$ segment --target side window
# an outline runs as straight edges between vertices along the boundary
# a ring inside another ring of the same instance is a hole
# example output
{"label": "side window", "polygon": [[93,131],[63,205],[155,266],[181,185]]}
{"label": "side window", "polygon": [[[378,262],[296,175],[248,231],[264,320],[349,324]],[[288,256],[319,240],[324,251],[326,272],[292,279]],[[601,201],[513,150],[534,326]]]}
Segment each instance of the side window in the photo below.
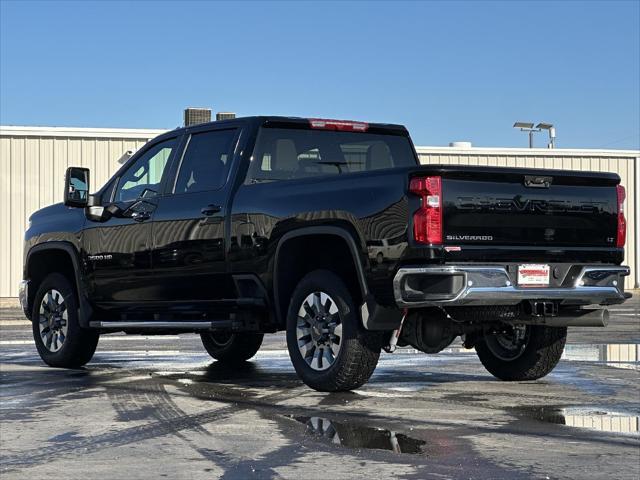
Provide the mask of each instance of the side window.
{"label": "side window", "polygon": [[175,186],[175,194],[198,192],[219,189],[225,184],[233,151],[233,142],[236,133],[236,129],[203,132],[192,134],[182,161]]}
{"label": "side window", "polygon": [[150,197],[158,194],[160,190],[160,184],[162,177],[171,155],[177,146],[177,139],[171,139],[156,145],[139,157],[134,164],[130,166],[120,178],[115,194],[114,200],[122,202],[132,201],[142,197]]}

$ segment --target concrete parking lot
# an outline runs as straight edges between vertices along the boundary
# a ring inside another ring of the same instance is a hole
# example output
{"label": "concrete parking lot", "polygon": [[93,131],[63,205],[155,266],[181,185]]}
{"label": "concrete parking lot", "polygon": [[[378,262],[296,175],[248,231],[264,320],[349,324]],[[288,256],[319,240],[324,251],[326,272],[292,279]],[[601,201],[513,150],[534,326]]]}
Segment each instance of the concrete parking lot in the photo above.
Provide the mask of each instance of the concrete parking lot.
{"label": "concrete parking lot", "polygon": [[0,314],[0,475],[3,480],[60,477],[74,479],[129,479],[148,478],[223,479],[304,478],[312,479],[391,478],[521,478],[640,479],[640,364],[637,353],[640,342],[640,302],[636,299],[614,308],[608,329],[571,329],[564,358],[551,375],[537,382],[508,383],[497,381],[484,370],[474,353],[456,344],[434,357],[405,351],[383,355],[371,382],[353,393],[325,394],[308,389],[298,380],[288,358],[282,335],[269,336],[259,354],[242,368],[231,370],[211,361],[196,335],[145,337],[114,334],[102,337],[93,361],[85,369],[65,370],[44,367],[31,340],[30,326],[15,308],[3,308]]}

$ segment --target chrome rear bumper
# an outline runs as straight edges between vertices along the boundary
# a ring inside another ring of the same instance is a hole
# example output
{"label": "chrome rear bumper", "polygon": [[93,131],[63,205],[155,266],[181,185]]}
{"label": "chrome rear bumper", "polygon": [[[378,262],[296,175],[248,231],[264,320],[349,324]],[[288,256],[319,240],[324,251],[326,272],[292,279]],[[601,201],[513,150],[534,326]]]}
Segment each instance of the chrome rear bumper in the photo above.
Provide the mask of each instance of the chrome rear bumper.
{"label": "chrome rear bumper", "polygon": [[524,300],[539,300],[558,301],[562,304],[612,304],[621,303],[630,296],[624,292],[624,277],[630,274],[629,266],[590,265],[584,266],[571,285],[561,287],[527,288],[515,286],[505,267],[495,266],[484,266],[452,265],[451,266],[409,267],[399,269],[394,278],[393,285],[396,304],[401,307],[481,305],[515,305]]}

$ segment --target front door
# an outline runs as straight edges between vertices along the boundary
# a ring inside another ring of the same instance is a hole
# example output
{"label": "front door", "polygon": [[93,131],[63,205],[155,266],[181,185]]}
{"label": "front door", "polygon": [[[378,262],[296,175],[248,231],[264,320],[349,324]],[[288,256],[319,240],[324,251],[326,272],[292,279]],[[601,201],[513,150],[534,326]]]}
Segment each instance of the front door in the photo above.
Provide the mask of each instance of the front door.
{"label": "front door", "polygon": [[188,140],[183,157],[179,165],[172,193],[160,198],[153,222],[153,246],[152,257],[154,280],[159,287],[157,300],[174,302],[211,301],[233,298],[234,294],[233,282],[226,270],[225,216],[227,211],[227,180],[237,138],[237,129],[219,129],[193,133]]}
{"label": "front door", "polygon": [[83,257],[87,270],[87,278],[92,297],[97,303],[106,304],[128,302],[138,302],[152,299],[154,288],[151,276],[151,224],[168,165],[178,145],[178,138],[173,138],[150,146],[137,157],[130,166],[119,177],[111,198],[103,200],[103,207],[118,206],[117,213],[104,222],[88,221],[82,235]]}

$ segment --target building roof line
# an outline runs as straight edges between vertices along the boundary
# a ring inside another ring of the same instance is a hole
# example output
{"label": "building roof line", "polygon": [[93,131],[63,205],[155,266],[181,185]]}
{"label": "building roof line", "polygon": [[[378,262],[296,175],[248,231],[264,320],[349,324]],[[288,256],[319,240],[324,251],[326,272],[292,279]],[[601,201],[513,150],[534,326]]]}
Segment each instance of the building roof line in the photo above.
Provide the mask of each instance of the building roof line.
{"label": "building roof line", "polygon": [[0,128],[0,136],[50,137],[72,137],[95,138],[115,138],[138,139],[150,139],[168,131],[165,129],[147,129],[125,128],[92,128],[70,127],[23,126],[6,126],[2,125]]}

